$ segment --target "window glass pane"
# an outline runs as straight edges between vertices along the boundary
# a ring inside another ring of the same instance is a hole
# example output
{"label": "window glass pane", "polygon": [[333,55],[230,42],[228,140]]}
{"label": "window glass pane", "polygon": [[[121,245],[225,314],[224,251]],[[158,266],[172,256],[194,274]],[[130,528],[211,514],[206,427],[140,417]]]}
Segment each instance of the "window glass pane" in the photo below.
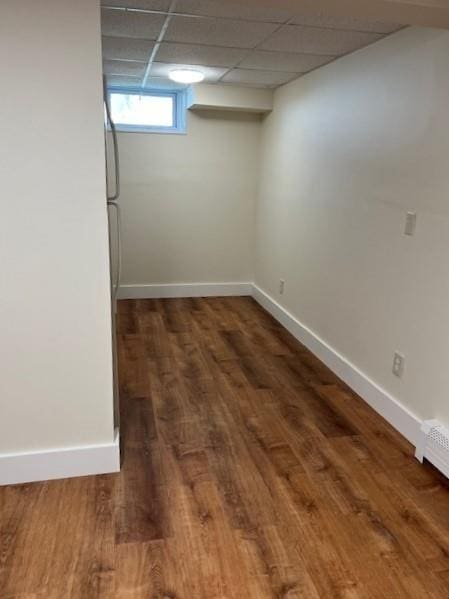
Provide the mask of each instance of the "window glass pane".
{"label": "window glass pane", "polygon": [[174,96],[143,95],[131,94],[111,93],[111,113],[113,121],[117,124],[121,124],[138,126],[171,127],[176,126],[173,119],[174,105]]}

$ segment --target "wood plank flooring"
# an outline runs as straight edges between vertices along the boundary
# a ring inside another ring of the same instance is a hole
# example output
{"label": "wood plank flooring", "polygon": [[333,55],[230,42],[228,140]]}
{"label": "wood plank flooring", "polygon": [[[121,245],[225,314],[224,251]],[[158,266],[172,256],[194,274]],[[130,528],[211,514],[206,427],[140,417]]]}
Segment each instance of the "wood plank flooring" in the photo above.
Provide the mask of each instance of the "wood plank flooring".
{"label": "wood plank flooring", "polygon": [[123,468],[120,474],[0,488],[0,599],[110,599],[404,599],[449,598],[449,483],[434,470],[413,460],[412,447],[250,298],[143,300],[119,302],[120,381],[122,414]]}

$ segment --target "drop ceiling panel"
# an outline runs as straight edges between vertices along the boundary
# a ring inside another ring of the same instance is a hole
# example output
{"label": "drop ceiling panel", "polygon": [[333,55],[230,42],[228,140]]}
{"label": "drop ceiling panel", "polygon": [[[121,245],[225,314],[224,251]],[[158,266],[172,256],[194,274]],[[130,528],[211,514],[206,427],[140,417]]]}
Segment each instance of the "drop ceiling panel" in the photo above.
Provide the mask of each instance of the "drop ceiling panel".
{"label": "drop ceiling panel", "polygon": [[101,0],[101,6],[110,6],[126,8],[131,8],[152,10],[163,11],[168,11],[170,4],[170,0]]}
{"label": "drop ceiling panel", "polygon": [[[168,64],[164,63],[154,62],[151,68],[150,73],[150,77],[168,78],[171,70],[183,68],[187,65],[183,64]],[[204,73],[205,77],[204,82],[216,82],[223,76],[227,69],[225,68],[207,67],[205,66],[200,70]]]}
{"label": "drop ceiling panel", "polygon": [[[103,54],[107,74],[126,85],[125,79],[131,77],[134,85],[140,85],[157,38],[164,33],[163,40],[156,53],[150,77],[167,78],[169,71],[176,67],[189,66],[199,68],[205,72],[207,82],[223,81],[229,84],[276,87],[300,75],[330,62],[338,57],[373,43],[385,35],[401,28],[400,25],[354,18],[339,18],[321,14],[314,16],[293,16],[280,9],[273,3],[271,8],[223,0],[179,0],[174,7],[176,15],[171,17],[164,35],[165,12],[170,10],[171,0],[102,0]],[[141,12],[143,10],[163,11],[161,14]],[[117,8],[103,8],[110,5]],[[283,24],[292,17],[288,24]]]}
{"label": "drop ceiling panel", "polygon": [[321,56],[310,54],[303,54],[279,52],[255,51],[247,56],[239,65],[239,67],[253,69],[263,69],[275,71],[279,71],[300,73],[304,73],[323,65],[333,60],[335,56]]}
{"label": "drop ceiling panel", "polygon": [[228,83],[258,86],[266,86],[275,87],[285,83],[297,77],[297,73],[285,73],[276,71],[250,70],[237,68],[227,73],[223,79],[223,82]]}
{"label": "drop ceiling panel", "polygon": [[108,86],[125,87],[140,87],[142,83],[142,77],[135,77],[123,75],[107,75],[106,77]]}
{"label": "drop ceiling panel", "polygon": [[115,59],[144,61],[148,61],[149,58],[154,45],[153,43],[145,40],[126,38],[109,37],[103,36],[102,40],[103,56],[104,59]]}
{"label": "drop ceiling panel", "polygon": [[122,75],[138,77],[143,77],[146,67],[146,62],[139,62],[116,60],[103,60],[103,72],[108,75]]}
{"label": "drop ceiling panel", "polygon": [[217,46],[240,48],[252,48],[269,36],[278,26],[270,23],[252,22],[223,19],[206,19],[177,17],[173,17],[170,22],[168,29],[165,36],[165,41],[180,42],[195,44],[205,44]]}
{"label": "drop ceiling panel", "polygon": [[222,67],[229,67],[233,66],[246,56],[246,50],[242,50],[233,48],[226,48],[220,47],[170,43],[162,43],[159,50],[157,57],[158,62],[165,62],[182,63],[194,65],[206,65]]}
{"label": "drop ceiling panel", "polygon": [[257,7],[256,5],[245,6],[222,0],[215,1],[211,0],[178,0],[175,10],[177,12],[198,15],[204,15],[218,17],[277,23],[285,23],[292,15],[284,10],[278,10],[270,8]]}
{"label": "drop ceiling panel", "polygon": [[156,40],[160,32],[165,20],[164,15],[158,15],[143,13],[114,10],[102,9],[102,32],[104,36],[120,37],[141,38],[149,40]]}
{"label": "drop ceiling panel", "polygon": [[403,27],[401,25],[374,21],[369,21],[357,18],[351,18],[327,17],[323,15],[318,15],[316,16],[304,16],[295,17],[291,20],[291,24],[347,30],[351,30],[363,32],[368,32],[388,34],[398,30]]}
{"label": "drop ceiling panel", "polygon": [[384,35],[380,34],[338,30],[310,27],[287,25],[282,27],[260,46],[267,50],[306,53],[340,55],[350,52],[374,42],[380,39]]}

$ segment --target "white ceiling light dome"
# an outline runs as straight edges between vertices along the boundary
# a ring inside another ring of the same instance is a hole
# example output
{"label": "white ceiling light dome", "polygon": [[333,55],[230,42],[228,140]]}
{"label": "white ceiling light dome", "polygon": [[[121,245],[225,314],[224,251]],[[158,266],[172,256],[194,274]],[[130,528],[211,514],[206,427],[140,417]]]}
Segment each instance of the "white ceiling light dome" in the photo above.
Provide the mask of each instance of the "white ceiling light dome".
{"label": "white ceiling light dome", "polygon": [[204,73],[198,70],[194,69],[189,69],[175,69],[169,72],[169,78],[173,81],[184,84],[190,84],[202,82],[205,78]]}

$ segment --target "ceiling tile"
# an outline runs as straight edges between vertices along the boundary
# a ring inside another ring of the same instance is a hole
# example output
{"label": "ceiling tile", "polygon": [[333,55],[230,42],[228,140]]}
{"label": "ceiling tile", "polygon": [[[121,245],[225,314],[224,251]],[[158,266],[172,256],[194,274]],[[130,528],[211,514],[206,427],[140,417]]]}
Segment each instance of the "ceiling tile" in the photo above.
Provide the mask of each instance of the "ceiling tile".
{"label": "ceiling tile", "polygon": [[156,40],[162,28],[165,19],[164,15],[158,15],[142,13],[138,13],[114,10],[102,9],[102,33],[106,36],[141,38],[149,40]]}
{"label": "ceiling tile", "polygon": [[229,83],[258,86],[277,86],[287,82],[297,77],[297,73],[284,73],[276,71],[253,70],[241,69],[238,68],[231,71],[223,78],[223,82]]}
{"label": "ceiling tile", "polygon": [[130,38],[110,37],[103,36],[102,41],[102,50],[104,59],[113,59],[136,60],[148,61],[149,58],[154,45],[153,43],[146,40],[134,39]]}
{"label": "ceiling tile", "polygon": [[367,32],[382,33],[387,34],[398,30],[403,27],[402,25],[387,23],[376,21],[370,21],[363,19],[346,17],[348,18],[324,16],[326,15],[317,15],[315,16],[299,16],[292,19],[291,24],[348,30]]}
{"label": "ceiling tile", "polygon": [[[150,73],[150,77],[155,77],[166,78],[168,79],[170,71],[175,69],[182,68],[186,66],[185,64],[170,64],[155,62],[152,66]],[[226,68],[219,68],[202,66],[201,71],[205,76],[204,82],[215,82],[226,72]]]}
{"label": "ceiling tile", "polygon": [[170,0],[101,0],[101,6],[110,6],[126,8],[131,8],[152,10],[161,11],[168,11],[170,4]]}
{"label": "ceiling tile", "polygon": [[261,45],[261,49],[276,51],[280,51],[305,53],[340,55],[350,52],[374,42],[384,36],[382,34],[354,32],[311,27],[307,27],[287,25],[282,27],[265,42]]}
{"label": "ceiling tile", "polygon": [[287,21],[292,15],[284,10],[268,8],[260,8],[255,5],[245,6],[244,5],[220,0],[215,1],[211,0],[178,0],[175,11],[181,13],[238,19],[244,19],[252,21],[258,21],[276,23],[282,23]]}
{"label": "ceiling tile", "polygon": [[142,62],[138,62],[115,60],[104,60],[103,63],[103,72],[107,75],[124,75],[128,76],[141,77],[144,75],[146,67],[146,63]]}
{"label": "ceiling tile", "polygon": [[246,50],[220,47],[170,43],[162,43],[156,57],[158,62],[184,63],[194,65],[206,65],[222,67],[231,67],[241,60],[246,55]]}
{"label": "ceiling tile", "polygon": [[142,83],[142,77],[135,77],[123,75],[106,75],[107,84],[108,86],[125,87],[140,87]]}
{"label": "ceiling tile", "polygon": [[193,44],[206,44],[218,46],[241,48],[253,48],[268,36],[276,29],[277,25],[269,23],[253,22],[219,19],[221,20],[209,19],[174,17],[171,21],[165,36],[165,41],[183,42]]}
{"label": "ceiling tile", "polygon": [[283,52],[254,51],[245,58],[238,66],[243,68],[260,69],[300,73],[304,73],[332,61],[336,57],[332,56],[319,56],[311,54],[302,54]]}

